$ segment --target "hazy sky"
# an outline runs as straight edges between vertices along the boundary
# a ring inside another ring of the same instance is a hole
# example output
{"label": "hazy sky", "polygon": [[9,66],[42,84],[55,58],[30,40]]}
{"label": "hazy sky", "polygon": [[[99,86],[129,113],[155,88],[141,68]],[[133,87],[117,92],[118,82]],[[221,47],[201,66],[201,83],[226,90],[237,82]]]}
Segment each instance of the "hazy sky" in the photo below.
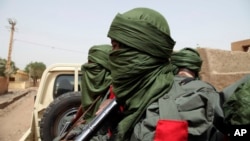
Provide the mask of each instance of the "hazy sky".
{"label": "hazy sky", "polygon": [[14,19],[17,21],[12,54],[12,59],[20,69],[24,69],[25,66],[32,61],[43,62],[48,66],[55,63],[86,63],[88,50],[91,46],[101,44],[110,44],[110,40],[107,35],[110,24],[117,13],[122,13],[133,8],[140,7],[146,7],[154,9],[163,14],[169,23],[172,38],[176,41],[175,50],[178,50],[184,47],[203,47],[227,50],[231,50],[231,43],[240,40],[250,39],[250,1],[248,0],[165,0],[104,0],[100,1],[94,0],[0,0],[0,58],[7,58],[10,34],[8,18]]}

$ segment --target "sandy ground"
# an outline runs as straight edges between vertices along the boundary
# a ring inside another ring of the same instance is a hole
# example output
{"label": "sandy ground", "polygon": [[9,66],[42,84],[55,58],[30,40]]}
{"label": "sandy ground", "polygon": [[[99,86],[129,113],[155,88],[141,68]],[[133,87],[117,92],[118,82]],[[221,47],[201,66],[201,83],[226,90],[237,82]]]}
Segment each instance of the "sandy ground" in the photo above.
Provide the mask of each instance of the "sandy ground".
{"label": "sandy ground", "polygon": [[34,102],[34,95],[35,97],[37,91],[35,90],[30,91],[28,94],[10,105],[3,109],[0,109],[0,141],[18,141],[26,131],[29,127],[31,123],[31,118]]}

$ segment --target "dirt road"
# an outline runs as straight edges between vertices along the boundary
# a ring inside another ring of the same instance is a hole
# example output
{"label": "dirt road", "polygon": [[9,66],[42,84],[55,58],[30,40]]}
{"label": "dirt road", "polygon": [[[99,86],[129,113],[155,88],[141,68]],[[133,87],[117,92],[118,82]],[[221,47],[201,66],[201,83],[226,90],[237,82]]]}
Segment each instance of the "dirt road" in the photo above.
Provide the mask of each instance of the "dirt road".
{"label": "dirt road", "polygon": [[28,93],[28,94],[17,101],[13,103],[7,107],[1,110],[0,108],[0,141],[18,141],[29,127],[31,122],[31,118],[34,102],[34,95],[35,97],[37,91],[35,90],[33,90]]}

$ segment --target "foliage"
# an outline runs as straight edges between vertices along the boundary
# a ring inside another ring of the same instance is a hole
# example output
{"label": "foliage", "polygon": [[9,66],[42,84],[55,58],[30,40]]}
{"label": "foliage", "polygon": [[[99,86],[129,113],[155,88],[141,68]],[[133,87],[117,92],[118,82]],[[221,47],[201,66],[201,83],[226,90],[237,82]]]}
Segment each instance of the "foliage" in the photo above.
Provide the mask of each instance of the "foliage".
{"label": "foliage", "polygon": [[4,60],[0,58],[0,76],[5,76],[5,72],[4,74],[5,70],[5,61]]}
{"label": "foliage", "polygon": [[40,79],[43,73],[46,68],[46,65],[44,63],[40,62],[30,62],[27,66],[26,64],[25,70],[33,80],[33,85],[35,86],[37,84],[37,80]]}
{"label": "foliage", "polygon": [[11,76],[9,75],[15,74],[18,69],[15,65],[16,64],[12,61],[11,60],[10,69],[9,71],[6,70],[6,66],[7,60],[5,59],[0,58],[0,76],[6,76],[4,77],[9,76]]}

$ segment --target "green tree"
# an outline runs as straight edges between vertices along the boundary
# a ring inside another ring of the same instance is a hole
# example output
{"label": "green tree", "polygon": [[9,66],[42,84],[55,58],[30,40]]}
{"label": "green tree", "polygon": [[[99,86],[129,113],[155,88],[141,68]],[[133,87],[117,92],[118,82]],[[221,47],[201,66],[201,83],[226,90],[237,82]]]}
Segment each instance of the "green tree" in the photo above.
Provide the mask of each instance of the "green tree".
{"label": "green tree", "polygon": [[2,76],[6,77],[12,75],[10,74],[15,74],[18,69],[15,65],[15,64],[12,60],[11,62],[10,71],[7,72],[6,67],[7,60],[5,59],[0,58],[0,76]]}
{"label": "green tree", "polygon": [[34,87],[37,83],[37,80],[40,79],[43,73],[46,68],[46,65],[44,63],[40,62],[33,62],[29,63],[28,66],[27,64],[25,68],[25,72],[27,72],[32,79],[33,81],[33,82]]}

